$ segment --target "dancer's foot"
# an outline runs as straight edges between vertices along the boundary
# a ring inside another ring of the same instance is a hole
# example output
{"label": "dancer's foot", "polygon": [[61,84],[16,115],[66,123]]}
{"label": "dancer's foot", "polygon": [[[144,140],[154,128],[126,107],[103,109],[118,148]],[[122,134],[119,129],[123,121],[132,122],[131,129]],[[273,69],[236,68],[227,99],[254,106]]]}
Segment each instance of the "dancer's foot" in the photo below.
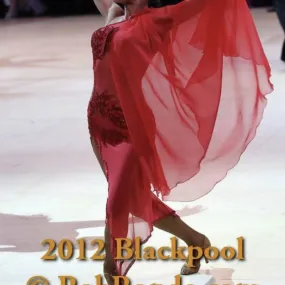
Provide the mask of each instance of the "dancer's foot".
{"label": "dancer's foot", "polygon": [[[111,264],[111,265],[106,264],[108,263],[104,263],[104,276],[106,280],[108,285],[113,285],[115,284],[114,279],[114,277],[119,276],[120,276],[117,271],[116,266]],[[119,285],[124,285],[124,282],[121,278],[119,281]],[[118,284],[117,282],[116,284]]]}
{"label": "dancer's foot", "polygon": [[[201,259],[197,259],[196,261],[195,259],[193,263],[194,267],[189,267],[187,263],[185,263],[181,269],[181,275],[190,275],[198,273],[200,269],[201,265]],[[203,251],[203,253],[205,249],[210,247],[212,245],[207,237],[203,235],[202,238],[203,236],[202,242],[196,244],[195,246],[199,246]],[[208,262],[208,261],[206,257],[204,257],[204,258],[207,264]]]}
{"label": "dancer's foot", "polygon": [[115,264],[110,262],[104,262],[104,276],[108,284],[109,285],[113,285],[114,283],[113,275],[114,276],[118,276],[117,270]]}

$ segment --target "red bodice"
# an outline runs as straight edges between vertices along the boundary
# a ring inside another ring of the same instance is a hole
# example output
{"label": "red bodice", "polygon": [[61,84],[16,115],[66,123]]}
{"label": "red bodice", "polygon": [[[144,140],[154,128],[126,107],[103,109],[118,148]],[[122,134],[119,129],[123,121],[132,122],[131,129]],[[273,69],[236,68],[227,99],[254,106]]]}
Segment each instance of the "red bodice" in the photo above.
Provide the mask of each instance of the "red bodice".
{"label": "red bodice", "polygon": [[92,95],[89,103],[88,110],[89,130],[91,135],[104,144],[117,145],[128,140],[128,131],[123,112],[118,100],[112,78],[111,72],[109,68],[108,49],[114,34],[119,28],[115,26],[106,26],[94,32],[92,36],[91,43],[93,55],[94,85]]}

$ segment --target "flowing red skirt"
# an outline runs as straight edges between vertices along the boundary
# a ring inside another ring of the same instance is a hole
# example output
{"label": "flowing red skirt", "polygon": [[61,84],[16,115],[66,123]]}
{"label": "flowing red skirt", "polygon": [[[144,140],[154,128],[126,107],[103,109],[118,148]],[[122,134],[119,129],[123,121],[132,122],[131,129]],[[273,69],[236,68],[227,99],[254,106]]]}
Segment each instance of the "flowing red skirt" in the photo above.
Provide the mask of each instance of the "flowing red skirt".
{"label": "flowing red skirt", "polygon": [[[176,5],[157,9],[147,9],[140,14],[117,25],[111,25],[96,33],[93,44],[95,84],[89,111],[89,126],[91,135],[98,143],[108,174],[109,192],[107,206],[107,221],[112,238],[139,237],[145,242],[150,236],[154,221],[175,212],[160,201],[152,192],[161,196],[163,200],[178,201],[193,201],[208,193],[237,163],[245,149],[255,136],[257,128],[261,121],[266,103],[265,95],[269,94],[273,88],[270,82],[270,68],[261,44],[245,0],[188,0]],[[117,261],[119,274],[125,275],[132,261]]]}

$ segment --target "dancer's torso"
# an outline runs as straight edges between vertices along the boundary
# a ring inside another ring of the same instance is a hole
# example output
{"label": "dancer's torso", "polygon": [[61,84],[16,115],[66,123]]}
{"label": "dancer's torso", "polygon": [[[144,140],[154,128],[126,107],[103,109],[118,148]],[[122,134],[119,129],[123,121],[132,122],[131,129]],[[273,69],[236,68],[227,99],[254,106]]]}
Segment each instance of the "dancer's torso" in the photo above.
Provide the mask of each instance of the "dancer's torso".
{"label": "dancer's torso", "polygon": [[91,41],[93,56],[94,84],[91,98],[88,109],[89,128],[91,136],[96,138],[104,144],[117,145],[123,142],[128,142],[128,132],[123,113],[116,95],[116,91],[109,63],[110,59],[109,54],[110,47],[114,38],[115,34],[119,30],[120,23],[117,23],[103,27],[93,33]]}

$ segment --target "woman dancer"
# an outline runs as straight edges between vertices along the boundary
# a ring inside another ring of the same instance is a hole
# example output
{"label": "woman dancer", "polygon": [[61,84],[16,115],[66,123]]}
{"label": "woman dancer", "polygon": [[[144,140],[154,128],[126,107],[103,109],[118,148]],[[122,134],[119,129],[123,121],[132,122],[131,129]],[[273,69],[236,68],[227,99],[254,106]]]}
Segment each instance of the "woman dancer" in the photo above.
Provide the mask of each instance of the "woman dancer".
{"label": "woman dancer", "polygon": [[[170,233],[190,245],[206,248],[211,245],[208,238],[187,225],[167,206],[159,199],[173,201],[193,201],[208,193],[216,183],[225,177],[228,170],[235,166],[249,142],[254,138],[256,129],[260,122],[266,102],[265,95],[272,91],[272,86],[269,80],[270,69],[262,48],[252,19],[245,1],[237,0],[185,0],[178,4],[155,9],[147,7],[147,0],[117,0],[121,7],[114,3],[109,10],[107,25],[95,32],[92,37],[92,43],[94,66],[94,87],[88,109],[88,120],[92,146],[108,181],[108,197],[106,209],[106,256],[104,266],[105,275],[109,284],[113,284],[112,275],[126,275],[134,260],[116,260],[116,238],[130,238],[140,237],[142,244],[148,240],[154,227]],[[190,274],[197,273],[200,267],[200,260],[191,267],[183,266],[180,274]]]}

